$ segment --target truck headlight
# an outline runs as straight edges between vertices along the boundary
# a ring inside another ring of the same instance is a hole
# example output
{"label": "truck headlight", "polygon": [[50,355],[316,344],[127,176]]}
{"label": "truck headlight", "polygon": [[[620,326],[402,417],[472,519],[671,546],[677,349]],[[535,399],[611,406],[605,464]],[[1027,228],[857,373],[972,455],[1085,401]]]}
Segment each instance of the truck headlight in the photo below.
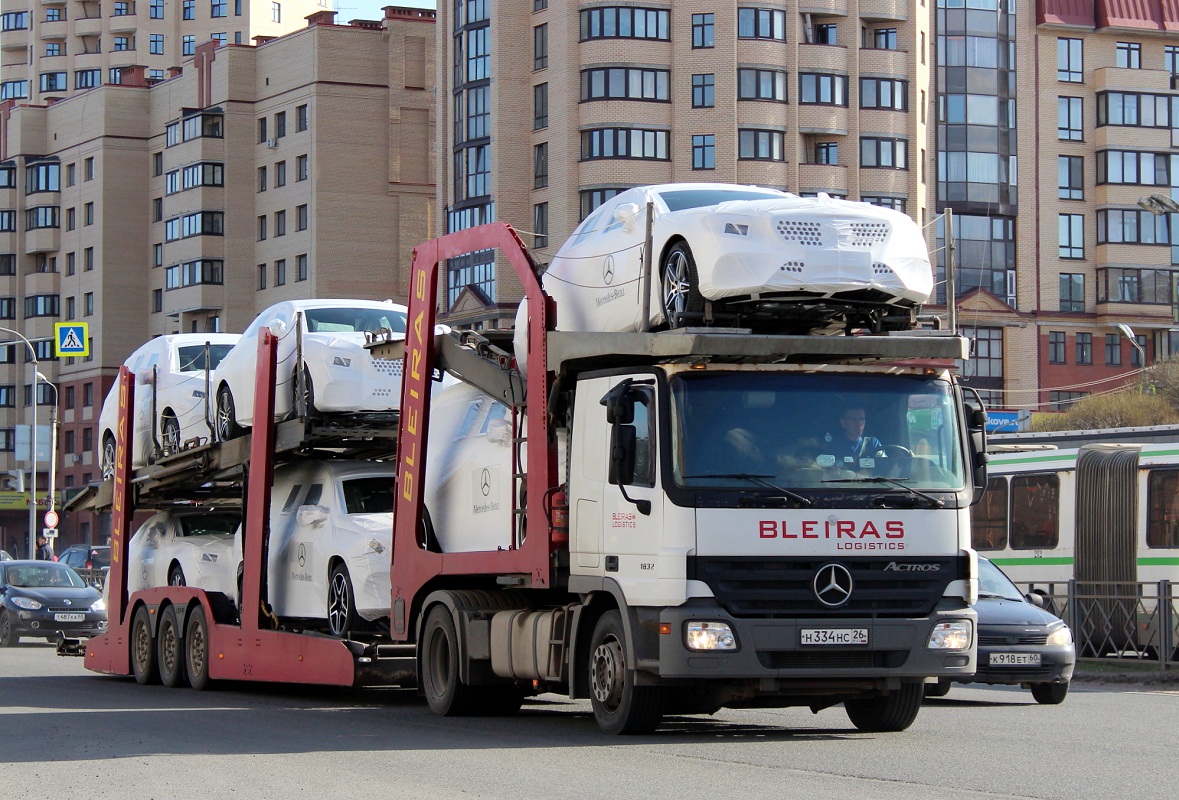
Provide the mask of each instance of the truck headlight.
{"label": "truck headlight", "polygon": [[100,598],[91,605],[90,611],[95,612],[102,612],[106,611],[106,604],[104,600]]}
{"label": "truck headlight", "polygon": [[970,646],[972,638],[972,623],[968,620],[956,620],[958,621],[944,622],[940,623],[935,626],[929,638],[927,646],[928,649],[950,650],[964,650]]}
{"label": "truck headlight", "polygon": [[1046,641],[1046,645],[1061,646],[1065,646],[1073,644],[1073,638],[1070,630],[1067,625],[1062,625],[1057,628],[1048,634]]}
{"label": "truck headlight", "polygon": [[696,651],[708,651],[723,650],[732,651],[737,649],[735,637],[729,625],[722,622],[690,621],[687,625],[685,633],[685,644],[688,649]]}
{"label": "truck headlight", "polygon": [[12,600],[13,604],[22,609],[31,610],[37,610],[42,608],[42,604],[38,601],[29,598],[21,597],[13,597]]}

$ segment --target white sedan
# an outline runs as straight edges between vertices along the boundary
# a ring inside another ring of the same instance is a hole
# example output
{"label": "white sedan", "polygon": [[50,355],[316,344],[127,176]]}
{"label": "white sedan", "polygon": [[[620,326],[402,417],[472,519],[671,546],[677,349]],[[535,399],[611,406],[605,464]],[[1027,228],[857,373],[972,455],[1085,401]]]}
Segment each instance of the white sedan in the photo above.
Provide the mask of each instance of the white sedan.
{"label": "white sedan", "polygon": [[[269,327],[277,337],[278,389],[275,394],[275,421],[297,414],[303,405],[309,413],[367,415],[377,419],[389,418],[399,408],[402,368],[400,359],[378,359],[365,349],[366,334],[384,331],[386,341],[405,338],[407,308],[384,300],[286,300],[263,311],[242,335],[240,341],[222,360],[214,376],[218,438],[224,442],[241,434],[244,428],[253,426],[258,340],[263,327]],[[297,402],[301,391],[304,403]]]}
{"label": "white sedan", "polygon": [[559,329],[583,331],[642,331],[642,273],[648,200],[653,203],[652,238],[656,269],[650,280],[649,322],[653,326],[681,327],[713,324],[754,328],[765,331],[801,332],[835,323],[880,330],[908,328],[915,308],[928,300],[933,284],[928,247],[915,220],[898,211],[829,197],[805,198],[769,188],[721,184],[688,183],[636,187],[609,199],[585,219],[556,254],[542,279],[545,290],[557,301]]}
{"label": "white sedan", "polygon": [[130,592],[165,585],[192,586],[233,596],[232,550],[234,534],[241,522],[241,513],[235,510],[159,511],[139,528],[129,541],[128,564],[128,588]]}
{"label": "white sedan", "polygon": [[[395,464],[380,462],[339,460],[290,463],[275,468],[271,502],[268,585],[268,601],[275,616],[324,629],[338,638],[369,627],[389,615],[391,591],[390,576],[393,523]],[[240,528],[234,540],[238,595],[241,591],[243,542]]]}
{"label": "white sedan", "polygon": [[[212,431],[209,423],[215,411],[211,403],[206,405],[206,371],[213,369],[240,338],[238,334],[216,333],[189,333],[160,336],[140,346],[124,362],[136,376],[132,448],[132,464],[137,468],[152,463],[157,455],[177,451],[183,443],[195,438],[210,439]],[[106,396],[100,414],[101,449],[100,462],[104,479],[111,477],[114,463],[118,412],[118,385],[117,381]]]}

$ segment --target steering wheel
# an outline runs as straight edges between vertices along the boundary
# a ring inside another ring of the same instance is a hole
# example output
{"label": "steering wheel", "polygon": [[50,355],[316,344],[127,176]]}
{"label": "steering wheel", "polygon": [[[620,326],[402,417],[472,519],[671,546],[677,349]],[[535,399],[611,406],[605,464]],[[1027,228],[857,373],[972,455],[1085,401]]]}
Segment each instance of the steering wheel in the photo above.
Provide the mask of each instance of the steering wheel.
{"label": "steering wheel", "polygon": [[907,448],[903,446],[895,444],[887,444],[882,447],[885,455],[890,458],[914,458],[913,452]]}

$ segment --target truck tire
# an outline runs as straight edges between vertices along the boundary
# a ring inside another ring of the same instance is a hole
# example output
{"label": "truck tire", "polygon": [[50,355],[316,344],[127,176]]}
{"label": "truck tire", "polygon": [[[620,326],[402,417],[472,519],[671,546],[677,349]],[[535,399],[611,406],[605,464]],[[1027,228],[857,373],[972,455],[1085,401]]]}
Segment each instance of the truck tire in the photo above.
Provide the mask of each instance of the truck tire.
{"label": "truck tire", "polygon": [[1069,689],[1069,683],[1038,683],[1031,685],[1031,690],[1033,697],[1038,704],[1052,705],[1061,704],[1066,697]]}
{"label": "truck tire", "polygon": [[612,610],[605,613],[597,622],[590,642],[588,670],[591,702],[596,722],[602,731],[613,735],[643,734],[653,732],[658,726],[663,718],[665,694],[662,687],[636,686],[635,671],[626,663],[626,636],[620,611]]}
{"label": "truck tire", "polygon": [[184,633],[180,629],[175,606],[170,604],[161,616],[157,636],[157,660],[161,683],[170,688],[176,688],[185,685]]}
{"label": "truck tire", "polygon": [[660,283],[662,304],[667,326],[671,328],[685,327],[692,322],[681,319],[680,315],[696,316],[704,311],[704,300],[699,289],[699,280],[694,258],[687,243],[680,241],[671,247],[661,265],[660,272]]}
{"label": "truck tire", "polygon": [[134,614],[131,627],[130,648],[130,658],[133,675],[140,685],[156,684],[160,681],[155,643],[152,633],[151,619],[147,607],[141,605]]}
{"label": "truck tire", "polygon": [[951,680],[942,678],[935,683],[928,683],[924,684],[924,697],[929,698],[939,698],[947,696],[951,688]]}
{"label": "truck tire", "polygon": [[432,711],[441,716],[464,716],[476,713],[475,690],[462,682],[459,675],[459,651],[457,634],[451,612],[443,605],[437,604],[430,610],[425,623],[419,650],[421,681],[423,692]]}
{"label": "truck tire", "polygon": [[903,683],[899,690],[894,690],[885,695],[867,699],[848,700],[844,704],[848,717],[858,730],[868,732],[898,732],[907,729],[915,720],[920,709],[924,693],[924,683]]}
{"label": "truck tire", "polygon": [[185,665],[189,684],[194,690],[202,691],[209,687],[212,681],[209,677],[209,645],[208,626],[203,606],[197,605],[192,609],[188,620],[185,638]]}

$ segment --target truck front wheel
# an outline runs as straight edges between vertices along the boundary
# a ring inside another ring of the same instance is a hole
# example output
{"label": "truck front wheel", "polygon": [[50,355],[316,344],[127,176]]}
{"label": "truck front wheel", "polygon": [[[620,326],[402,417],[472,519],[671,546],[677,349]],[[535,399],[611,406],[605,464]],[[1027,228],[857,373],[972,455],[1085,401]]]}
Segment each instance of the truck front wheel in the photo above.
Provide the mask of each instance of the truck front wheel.
{"label": "truck front wheel", "polygon": [[920,709],[924,693],[924,683],[905,683],[897,690],[890,691],[888,694],[868,699],[849,700],[844,703],[848,717],[858,730],[868,732],[898,732],[907,729],[915,720]]}
{"label": "truck front wheel", "polygon": [[472,713],[474,706],[472,688],[462,683],[459,674],[459,650],[456,629],[450,612],[444,605],[435,605],[427,616],[419,649],[421,685],[431,710],[442,716],[462,716]]}
{"label": "truck front wheel", "polygon": [[635,671],[627,665],[625,632],[620,612],[613,610],[602,615],[595,627],[590,646],[588,672],[591,691],[591,702],[596,722],[602,731],[611,734],[643,734],[653,732],[662,720],[664,706],[664,693],[662,687],[636,686]]}

